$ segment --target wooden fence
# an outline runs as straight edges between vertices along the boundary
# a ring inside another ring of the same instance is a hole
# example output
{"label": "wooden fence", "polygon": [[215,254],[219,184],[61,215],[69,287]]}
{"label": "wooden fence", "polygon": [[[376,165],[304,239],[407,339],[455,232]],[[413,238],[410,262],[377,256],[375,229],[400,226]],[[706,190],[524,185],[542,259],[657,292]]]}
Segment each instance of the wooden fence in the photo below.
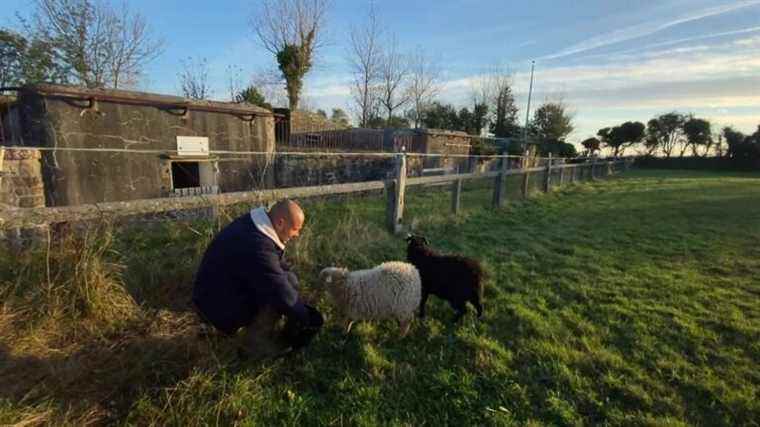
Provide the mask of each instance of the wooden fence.
{"label": "wooden fence", "polygon": [[506,176],[522,175],[522,198],[528,198],[528,183],[534,173],[543,173],[543,192],[551,191],[553,172],[559,171],[559,184],[564,184],[567,170],[575,170],[567,179],[571,180],[587,178],[592,179],[612,173],[618,168],[628,169],[633,162],[629,159],[624,160],[592,161],[583,163],[553,165],[550,158],[545,166],[528,168],[510,169],[506,156],[502,157],[498,171],[419,177],[407,177],[407,154],[398,154],[395,158],[394,178],[388,180],[255,191],[195,195],[191,196],[111,202],[58,207],[22,208],[0,208],[0,230],[34,228],[51,224],[97,220],[113,220],[118,218],[167,212],[228,206],[242,203],[258,204],[286,198],[304,198],[381,190],[385,190],[387,198],[387,224],[390,231],[399,232],[402,228],[405,192],[407,187],[414,186],[451,184],[452,203],[451,208],[454,213],[459,211],[461,204],[460,199],[463,181],[490,178],[494,179],[493,207],[502,206],[506,199],[504,191]]}

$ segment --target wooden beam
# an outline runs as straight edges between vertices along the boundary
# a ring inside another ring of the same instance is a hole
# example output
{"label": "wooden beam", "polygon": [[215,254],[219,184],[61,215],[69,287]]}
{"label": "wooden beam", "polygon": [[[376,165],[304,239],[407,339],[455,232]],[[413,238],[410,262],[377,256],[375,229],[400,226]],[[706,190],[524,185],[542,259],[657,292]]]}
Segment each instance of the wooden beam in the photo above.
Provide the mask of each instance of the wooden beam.
{"label": "wooden beam", "polygon": [[302,198],[338,194],[345,194],[383,189],[386,184],[382,181],[369,181],[371,182],[326,185],[310,187],[301,187],[245,192],[237,192],[185,197],[158,198],[57,207],[23,208],[0,209],[0,227],[16,228],[84,220],[105,219],[178,210],[205,208],[211,206],[226,206],[244,203],[252,204],[269,202],[286,198]]}

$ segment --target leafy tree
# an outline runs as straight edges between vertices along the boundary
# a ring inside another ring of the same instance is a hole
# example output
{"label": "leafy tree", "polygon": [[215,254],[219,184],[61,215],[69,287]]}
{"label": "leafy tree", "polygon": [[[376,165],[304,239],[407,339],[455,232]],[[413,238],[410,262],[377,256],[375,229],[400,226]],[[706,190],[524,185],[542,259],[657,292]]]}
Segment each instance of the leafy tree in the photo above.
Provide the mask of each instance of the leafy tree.
{"label": "leafy tree", "polygon": [[348,115],[343,109],[339,108],[334,108],[332,111],[331,120],[335,123],[342,127],[349,127],[350,123]]}
{"label": "leafy tree", "polygon": [[753,135],[745,136],[740,132],[736,131],[729,127],[723,128],[723,134],[727,141],[729,148],[727,152],[735,165],[742,168],[750,168],[754,169],[760,166],[760,124],[757,130]]}
{"label": "leafy tree", "polygon": [[596,152],[600,150],[601,146],[601,141],[594,137],[590,137],[580,143],[585,149],[585,155],[592,155]]}
{"label": "leafy tree", "polygon": [[423,115],[422,122],[425,127],[434,129],[459,130],[459,118],[456,110],[449,104],[442,104],[436,101],[426,108]]}
{"label": "leafy tree", "polygon": [[736,157],[738,152],[741,150],[741,146],[744,142],[745,138],[744,134],[729,127],[725,127],[722,131],[723,135],[726,140],[728,147],[727,153],[729,157]]}
{"label": "leafy tree", "polygon": [[462,108],[457,115],[452,127],[448,129],[463,131],[471,135],[480,135],[481,131],[486,125],[488,118],[488,106],[483,103],[479,103],[474,106],[473,111],[471,111],[465,107]]}
{"label": "leafy tree", "polygon": [[647,133],[645,142],[645,146],[653,153],[656,149],[661,149],[664,154],[669,158],[676,146],[682,142],[683,138],[683,126],[686,120],[684,116],[676,112],[671,112],[656,117],[650,120],[647,124]]}
{"label": "leafy tree", "polygon": [[373,128],[409,128],[409,121],[407,118],[398,116],[393,116],[389,119],[388,119],[375,115],[368,120],[368,127]]}
{"label": "leafy tree", "polygon": [[567,110],[566,106],[561,102],[547,102],[542,105],[535,111],[531,126],[532,130],[541,140],[546,141],[554,140],[561,141],[575,129],[572,123],[572,116]]}
{"label": "leafy tree", "polygon": [[23,80],[22,71],[22,65],[27,43],[25,38],[18,34],[6,30],[0,29],[0,86],[9,86],[18,84]]}
{"label": "leafy tree", "polygon": [[59,61],[52,46],[48,43],[38,39],[27,40],[24,36],[9,30],[0,29],[0,86],[8,86],[38,83],[42,82],[57,83],[67,83],[68,68]]}
{"label": "leafy tree", "polygon": [[707,155],[713,143],[711,127],[711,123],[704,119],[697,118],[690,116],[684,124],[683,129],[687,141],[687,145],[691,147],[693,156],[698,156],[698,147],[705,147],[704,156],[708,156]]}
{"label": "leafy tree", "polygon": [[643,123],[639,122],[629,122],[610,128],[604,128],[599,130],[597,134],[606,146],[614,150],[613,155],[616,156],[623,153],[626,147],[633,145],[642,141],[645,135],[645,127]]}
{"label": "leafy tree", "polygon": [[271,110],[272,108],[271,104],[267,102],[265,98],[255,86],[248,86],[248,87],[239,92],[235,97],[235,103],[246,103],[262,107]]}
{"label": "leafy tree", "polygon": [[507,137],[519,135],[518,131],[519,127],[518,123],[517,114],[518,110],[515,104],[514,95],[510,83],[505,83],[495,89],[498,91],[494,94],[494,116],[490,129],[496,137]]}
{"label": "leafy tree", "polygon": [[326,120],[327,120],[328,117],[326,111],[322,109],[318,109],[315,114],[321,117]]}
{"label": "leafy tree", "polygon": [[560,157],[577,157],[578,153],[576,148],[573,144],[569,143],[561,143],[560,149],[558,153]]}

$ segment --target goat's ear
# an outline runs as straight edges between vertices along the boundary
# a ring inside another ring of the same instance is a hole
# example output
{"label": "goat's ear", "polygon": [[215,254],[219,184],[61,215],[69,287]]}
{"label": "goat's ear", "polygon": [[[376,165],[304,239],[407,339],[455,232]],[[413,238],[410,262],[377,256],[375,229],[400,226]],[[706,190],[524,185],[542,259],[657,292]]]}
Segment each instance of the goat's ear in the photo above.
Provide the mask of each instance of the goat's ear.
{"label": "goat's ear", "polygon": [[405,239],[407,242],[410,241],[413,237],[413,235],[411,233],[407,233]]}
{"label": "goat's ear", "polygon": [[324,280],[324,282],[328,284],[332,283],[332,274],[326,274]]}
{"label": "goat's ear", "polygon": [[427,238],[423,237],[422,236],[422,241],[423,241],[425,245],[429,245],[429,242]]}

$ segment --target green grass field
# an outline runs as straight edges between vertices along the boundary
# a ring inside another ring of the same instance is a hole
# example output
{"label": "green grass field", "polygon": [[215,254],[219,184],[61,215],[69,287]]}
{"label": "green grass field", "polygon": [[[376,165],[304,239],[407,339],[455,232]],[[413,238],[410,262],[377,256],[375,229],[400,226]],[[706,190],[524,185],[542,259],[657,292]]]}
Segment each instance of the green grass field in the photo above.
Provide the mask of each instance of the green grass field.
{"label": "green grass field", "polygon": [[[488,207],[491,195],[487,183],[465,185],[462,214],[450,216],[448,192],[418,190],[407,195],[406,221],[442,251],[463,253],[480,259],[488,272],[484,319],[478,323],[471,314],[460,325],[452,325],[453,311],[441,301],[431,297],[428,319],[415,322],[408,337],[399,339],[395,322],[357,323],[347,337],[331,321],[306,351],[277,361],[240,362],[231,341],[202,334],[187,306],[194,269],[218,223],[171,224],[124,231],[101,229],[19,255],[2,255],[0,297],[0,424],[284,425],[759,425],[760,411],[760,174],[634,170],[606,181],[570,185],[521,203],[513,190],[508,193],[513,202],[498,211]],[[333,310],[315,280],[320,267],[335,264],[359,269],[405,256],[403,240],[384,232],[384,201],[355,198],[342,202],[306,204],[308,226],[289,252],[304,283],[304,294],[329,316]]]}

